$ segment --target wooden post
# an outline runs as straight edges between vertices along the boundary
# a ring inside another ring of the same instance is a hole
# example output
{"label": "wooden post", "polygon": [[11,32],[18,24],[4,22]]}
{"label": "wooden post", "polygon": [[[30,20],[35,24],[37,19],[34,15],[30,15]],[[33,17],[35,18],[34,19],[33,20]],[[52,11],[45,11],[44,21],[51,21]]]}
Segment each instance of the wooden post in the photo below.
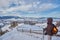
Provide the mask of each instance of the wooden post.
{"label": "wooden post", "polygon": [[2,31],[0,27],[0,37],[2,35]]}
{"label": "wooden post", "polygon": [[30,34],[31,32],[31,27],[30,29]]}
{"label": "wooden post", "polygon": [[23,28],[22,31],[23,32],[24,32]]}
{"label": "wooden post", "polygon": [[43,40],[44,40],[44,27],[43,29]]}

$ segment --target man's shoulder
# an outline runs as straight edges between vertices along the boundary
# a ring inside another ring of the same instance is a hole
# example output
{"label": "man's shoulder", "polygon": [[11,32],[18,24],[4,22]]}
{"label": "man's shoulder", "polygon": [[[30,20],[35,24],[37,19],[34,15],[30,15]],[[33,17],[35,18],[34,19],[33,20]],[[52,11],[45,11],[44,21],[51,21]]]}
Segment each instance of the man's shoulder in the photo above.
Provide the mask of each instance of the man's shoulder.
{"label": "man's shoulder", "polygon": [[52,25],[53,27],[57,27],[53,24]]}

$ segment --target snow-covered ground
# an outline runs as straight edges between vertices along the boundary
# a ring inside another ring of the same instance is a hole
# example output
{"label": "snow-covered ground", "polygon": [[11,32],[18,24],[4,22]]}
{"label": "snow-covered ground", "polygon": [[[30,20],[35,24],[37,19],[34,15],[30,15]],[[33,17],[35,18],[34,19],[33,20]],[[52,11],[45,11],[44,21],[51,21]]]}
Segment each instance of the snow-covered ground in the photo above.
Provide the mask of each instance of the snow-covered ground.
{"label": "snow-covered ground", "polygon": [[37,38],[30,34],[29,36],[29,33],[26,33],[20,32],[15,29],[16,30],[10,31],[12,32],[7,33],[0,38],[3,40],[38,40],[36,39],[40,40],[40,38]]}
{"label": "snow-covered ground", "polygon": [[2,31],[6,31],[6,30],[10,31],[9,27],[12,25],[5,25],[2,29]]}
{"label": "snow-covered ground", "polygon": [[[43,30],[43,25],[40,26],[42,27],[35,25],[30,25],[24,24],[20,24],[16,27],[12,29],[14,30],[10,30],[12,31],[6,33],[0,37],[0,40],[43,40],[43,35],[42,34],[38,34],[29,32],[23,32],[26,31],[39,32],[40,32],[44,33],[42,32]],[[60,40],[60,37],[52,36],[52,40]],[[44,35],[44,40],[48,40],[48,35]],[[23,31],[20,30],[24,29],[23,30]],[[38,31],[36,31],[36,30],[37,30]],[[40,31],[40,30],[41,30],[42,31]]]}

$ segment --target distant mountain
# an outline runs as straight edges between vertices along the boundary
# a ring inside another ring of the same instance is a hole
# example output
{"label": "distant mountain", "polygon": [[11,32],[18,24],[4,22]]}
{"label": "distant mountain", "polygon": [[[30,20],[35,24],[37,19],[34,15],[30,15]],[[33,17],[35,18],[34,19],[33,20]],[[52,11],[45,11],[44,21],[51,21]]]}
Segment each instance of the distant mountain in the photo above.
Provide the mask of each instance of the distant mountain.
{"label": "distant mountain", "polygon": [[13,18],[17,19],[21,17],[15,16],[0,16],[0,19],[9,19]]}
{"label": "distant mountain", "polygon": [[[23,19],[39,19],[37,20],[42,19],[44,20],[50,17],[41,17],[37,18],[33,17],[25,17],[13,16],[0,16],[0,19],[9,19],[13,18],[18,19],[18,18]],[[54,17],[51,18],[56,19],[60,19],[60,18]]]}

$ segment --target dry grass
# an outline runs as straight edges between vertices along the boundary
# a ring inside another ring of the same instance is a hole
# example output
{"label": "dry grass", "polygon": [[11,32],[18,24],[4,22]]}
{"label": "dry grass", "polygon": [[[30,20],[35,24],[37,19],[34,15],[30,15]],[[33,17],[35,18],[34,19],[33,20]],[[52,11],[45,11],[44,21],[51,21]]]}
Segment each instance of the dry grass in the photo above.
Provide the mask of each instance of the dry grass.
{"label": "dry grass", "polygon": [[60,25],[60,21],[58,21],[56,25],[58,28]]}

